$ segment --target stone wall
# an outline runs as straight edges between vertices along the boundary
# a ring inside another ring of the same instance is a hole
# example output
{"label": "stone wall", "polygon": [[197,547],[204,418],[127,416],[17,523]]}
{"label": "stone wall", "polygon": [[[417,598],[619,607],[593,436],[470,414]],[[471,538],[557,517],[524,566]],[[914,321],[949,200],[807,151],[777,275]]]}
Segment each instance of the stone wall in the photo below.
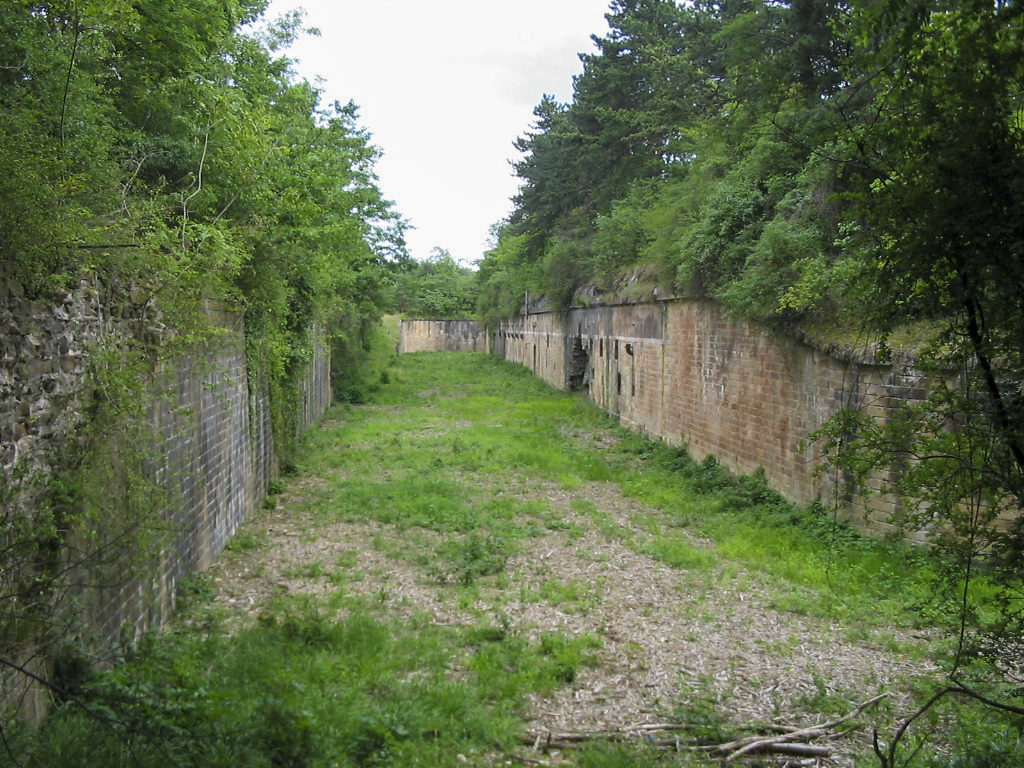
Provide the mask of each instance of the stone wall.
{"label": "stone wall", "polygon": [[90,610],[81,617],[103,645],[125,634],[136,637],[165,620],[172,612],[177,582],[209,567],[248,515],[262,503],[268,481],[276,472],[268,402],[250,391],[242,316],[218,306],[209,308],[210,319],[222,331],[186,354],[164,362],[153,383],[157,395],[151,414],[160,462],[154,469],[154,480],[167,492],[168,504],[162,514],[171,531],[171,539],[154,571],[141,578],[92,589],[77,597]]}
{"label": "stone wall", "polygon": [[332,398],[330,349],[322,329],[318,328],[314,335],[315,342],[312,357],[307,365],[305,375],[301,383],[302,398],[301,413],[297,424],[300,434],[305,433],[319,423],[330,404]]}
{"label": "stone wall", "polygon": [[409,353],[423,351],[461,351],[490,352],[489,337],[484,328],[473,320],[447,320],[403,319],[400,326],[399,353]]}
{"label": "stone wall", "polygon": [[[67,605],[74,605],[82,634],[101,648],[160,624],[172,610],[176,586],[182,578],[208,567],[247,516],[263,502],[268,480],[277,472],[267,388],[249,377],[242,315],[212,303],[206,310],[217,332],[208,340],[165,362],[152,372],[153,403],[150,414],[157,449],[149,470],[157,485],[166,490],[158,527],[168,536],[158,560],[127,577],[95,579],[73,571],[61,594]],[[35,514],[74,446],[94,396],[87,377],[88,356],[127,337],[156,339],[162,329],[147,302],[117,296],[87,284],[54,303],[27,300],[18,286],[0,281],[0,470],[3,536],[10,534],[17,517]],[[299,423],[307,429],[321,417],[330,401],[329,355],[321,344],[309,366]],[[9,595],[10,583],[0,583],[0,600]]]}
{"label": "stone wall", "polygon": [[[818,499],[830,504],[837,491],[850,505],[851,521],[863,529],[884,535],[894,529],[888,519],[900,508],[897,498],[879,492],[866,498],[850,497],[838,476],[816,473],[821,457],[815,445],[804,441],[841,408],[855,406],[881,420],[903,403],[924,397],[921,374],[906,365],[877,365],[836,357],[795,340],[725,316],[715,303],[705,301],[663,300],[648,303],[601,306],[571,310],[564,316],[540,310],[498,326],[493,343],[495,354],[526,366],[556,388],[585,390],[593,401],[629,427],[687,448],[697,461],[711,453],[734,472],[749,473],[763,467],[768,482],[792,502],[807,503]],[[876,490],[883,488],[881,476],[870,481]]]}

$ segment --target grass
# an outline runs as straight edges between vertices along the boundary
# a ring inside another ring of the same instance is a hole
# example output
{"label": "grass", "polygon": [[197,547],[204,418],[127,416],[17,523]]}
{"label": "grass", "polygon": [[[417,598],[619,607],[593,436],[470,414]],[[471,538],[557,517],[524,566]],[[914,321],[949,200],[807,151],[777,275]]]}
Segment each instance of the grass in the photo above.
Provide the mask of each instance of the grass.
{"label": "grass", "polygon": [[[599,536],[640,553],[705,585],[752,578],[771,589],[771,608],[826,620],[854,637],[902,652],[923,654],[892,634],[894,629],[926,625],[946,609],[935,602],[934,575],[920,554],[861,538],[819,508],[797,508],[783,501],[760,477],[734,478],[711,459],[695,463],[685,452],[623,431],[580,397],[551,390],[523,369],[489,356],[461,353],[394,356],[375,348],[367,354],[381,370],[350,397],[331,411],[323,427],[309,435],[296,467],[301,490],[277,484],[272,495],[307,542],[316,540],[319,529],[341,521],[375,524],[362,548],[419,570],[421,581],[471,621],[448,625],[429,615],[397,610],[391,581],[366,595],[353,587],[382,574],[361,570],[359,553],[350,551],[283,569],[282,578],[316,581],[326,591],[320,598],[288,591],[264,602],[253,620],[230,622],[209,578],[193,581],[173,631],[153,636],[112,671],[90,667],[39,733],[5,733],[24,766],[126,765],[305,767],[524,764],[517,756],[530,697],[551,697],[602,661],[602,634],[519,626],[510,616],[513,604],[549,606],[569,615],[595,612],[607,584],[554,576],[533,563],[513,571],[508,564],[534,542],[550,536],[551,546],[578,547],[587,536]],[[681,684],[677,701],[664,702],[665,717],[689,724],[688,737],[725,740],[733,735],[726,716],[729,706],[709,681]],[[594,744],[571,756],[577,767],[699,765],[699,758],[627,744]],[[962,742],[961,755],[983,755],[957,768],[980,768],[984,755],[1021,756],[1000,720],[982,740],[986,715],[967,709],[949,743]],[[227,557],[244,558],[260,579],[270,537],[257,520],[234,537]],[[645,513],[624,522],[583,493],[591,483],[607,483],[644,505]],[[847,710],[850,704],[818,674],[802,705],[828,717]],[[776,648],[779,657],[793,656],[799,637]],[[943,765],[924,751],[927,768]]]}

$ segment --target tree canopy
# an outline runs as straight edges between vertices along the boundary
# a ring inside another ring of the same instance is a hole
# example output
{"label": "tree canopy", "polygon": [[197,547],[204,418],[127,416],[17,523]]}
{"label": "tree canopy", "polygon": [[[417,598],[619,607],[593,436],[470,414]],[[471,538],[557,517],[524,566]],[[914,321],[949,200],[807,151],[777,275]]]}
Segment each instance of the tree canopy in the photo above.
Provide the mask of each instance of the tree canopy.
{"label": "tree canopy", "polygon": [[221,296],[247,309],[250,335],[270,370],[282,373],[306,347],[301,334],[343,316],[376,316],[387,279],[380,266],[404,252],[403,223],[377,188],[373,167],[378,154],[351,104],[323,104],[317,88],[296,78],[281,50],[303,31],[298,13],[265,23],[263,0],[190,0],[172,5],[155,0],[134,3],[7,0],[0,21],[0,257],[5,273],[36,295],[59,290],[87,275],[147,289],[170,319],[205,296]]}
{"label": "tree canopy", "polygon": [[471,317],[476,308],[477,279],[474,271],[457,263],[448,250],[436,246],[427,260],[408,263],[394,272],[394,296],[390,304],[396,312],[412,317],[450,319]]}

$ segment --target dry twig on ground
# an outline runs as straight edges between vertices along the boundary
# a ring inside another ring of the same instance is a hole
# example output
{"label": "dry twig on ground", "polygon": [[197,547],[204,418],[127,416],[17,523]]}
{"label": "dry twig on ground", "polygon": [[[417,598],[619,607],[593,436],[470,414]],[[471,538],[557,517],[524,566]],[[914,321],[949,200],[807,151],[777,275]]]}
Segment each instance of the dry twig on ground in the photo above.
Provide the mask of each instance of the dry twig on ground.
{"label": "dry twig on ground", "polygon": [[765,752],[806,757],[828,757],[831,753],[830,747],[806,743],[816,739],[831,736],[839,726],[851,720],[868,708],[885,698],[888,694],[881,694],[862,703],[844,716],[828,722],[802,728],[792,728],[772,736],[756,735],[717,745],[700,745],[697,739],[667,738],[655,738],[655,734],[684,731],[689,727],[684,724],[641,724],[618,729],[571,733],[529,732],[523,741],[537,751],[572,749],[592,740],[625,741],[635,738],[656,747],[696,749],[730,762],[746,754]]}

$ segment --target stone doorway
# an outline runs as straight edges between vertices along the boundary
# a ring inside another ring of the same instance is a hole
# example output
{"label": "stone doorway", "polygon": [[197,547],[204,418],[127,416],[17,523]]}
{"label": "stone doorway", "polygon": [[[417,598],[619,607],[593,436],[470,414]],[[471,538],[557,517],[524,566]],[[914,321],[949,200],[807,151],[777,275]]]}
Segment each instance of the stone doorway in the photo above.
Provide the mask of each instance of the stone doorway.
{"label": "stone doorway", "polygon": [[569,364],[568,377],[568,386],[571,391],[586,391],[589,387],[590,376],[589,371],[589,354],[583,343],[582,337],[578,336],[574,338]]}

